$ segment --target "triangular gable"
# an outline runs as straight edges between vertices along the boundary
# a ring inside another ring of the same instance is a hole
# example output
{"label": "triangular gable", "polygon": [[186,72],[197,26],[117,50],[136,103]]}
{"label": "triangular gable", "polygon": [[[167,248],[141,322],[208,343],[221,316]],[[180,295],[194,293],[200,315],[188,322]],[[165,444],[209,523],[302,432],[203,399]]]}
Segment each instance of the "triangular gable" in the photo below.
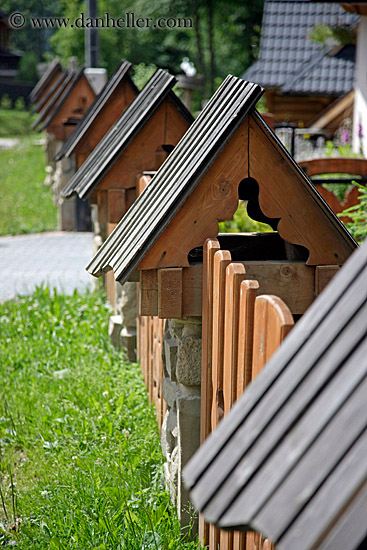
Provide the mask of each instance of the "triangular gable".
{"label": "triangular gable", "polygon": [[45,130],[49,126],[65,103],[68,98],[72,93],[75,89],[79,82],[84,79],[86,84],[90,91],[94,99],[95,93],[84,74],[84,66],[79,71],[73,74],[73,76],[64,89],[62,93],[59,97],[56,102],[53,102],[53,107],[44,121],[39,131]]}
{"label": "triangular gable", "polygon": [[137,95],[138,91],[128,74],[133,65],[127,61],[121,60],[113,73],[102,90],[69,137],[54,160],[59,160],[65,156],[70,156],[78,145],[83,139],[88,132],[89,132],[100,116],[103,116],[104,108],[112,96],[122,84],[127,83]]}
{"label": "triangular gable", "polygon": [[191,122],[193,117],[171,91],[176,81],[175,77],[160,69],[159,68],[136,98],[100,142],[71,180],[62,193],[65,198],[77,193],[81,199],[87,197],[98,184],[108,171],[112,165],[116,162],[133,139],[137,135],[167,97],[171,97],[185,118]]}
{"label": "triangular gable", "polygon": [[206,238],[215,238],[218,233],[218,221],[231,219],[238,204],[238,188],[240,181],[246,178],[255,178],[260,189],[259,202],[264,214],[271,218],[280,219],[278,226],[279,234],[288,242],[305,246],[310,252],[308,264],[342,264],[357,245],[348,232],[328,207],[311,183],[260,116],[253,109],[262,92],[259,86],[229,75],[144,191],[138,198],[90,263],[87,270],[97,277],[104,271],[114,269],[115,279],[123,283],[134,269],[153,269],[163,267],[188,266],[188,254],[194,247],[202,245]]}
{"label": "triangular gable", "polygon": [[54,80],[55,76],[62,72],[62,68],[60,63],[59,58],[56,58],[48,67],[40,79],[34,87],[31,92],[29,96],[30,101],[33,103],[39,100],[41,95],[42,95],[53,80]]}
{"label": "triangular gable", "polygon": [[204,514],[205,519],[223,528],[236,528],[260,531],[282,549],[341,548],[356,549],[367,534],[367,525],[363,518],[367,502],[366,436],[367,424],[366,403],[367,381],[367,334],[366,330],[367,308],[367,241],[349,260],[310,307],[266,365],[184,469],[184,478],[195,507]]}

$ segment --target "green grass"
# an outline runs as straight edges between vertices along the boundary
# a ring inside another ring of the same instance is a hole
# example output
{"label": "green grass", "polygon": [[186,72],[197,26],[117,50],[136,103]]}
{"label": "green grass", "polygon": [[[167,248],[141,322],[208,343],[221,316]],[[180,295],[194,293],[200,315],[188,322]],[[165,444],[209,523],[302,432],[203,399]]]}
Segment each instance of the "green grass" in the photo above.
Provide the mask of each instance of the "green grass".
{"label": "green grass", "polygon": [[51,230],[55,230],[57,226],[57,209],[53,202],[50,189],[44,185],[45,171],[44,153],[41,146],[32,144],[31,138],[21,140],[20,146],[10,150],[0,150],[0,164],[1,168],[0,175],[0,235],[29,233],[33,233]]}
{"label": "green grass", "polygon": [[200,548],[197,543],[183,541],[178,521],[162,479],[162,455],[154,411],[148,404],[147,395],[138,365],[125,362],[120,354],[112,349],[107,334],[108,309],[103,296],[92,294],[67,297],[49,293],[48,289],[39,289],[31,296],[0,304],[0,473],[1,500],[0,505],[0,546],[23,549],[108,550],[122,549],[153,550]]}

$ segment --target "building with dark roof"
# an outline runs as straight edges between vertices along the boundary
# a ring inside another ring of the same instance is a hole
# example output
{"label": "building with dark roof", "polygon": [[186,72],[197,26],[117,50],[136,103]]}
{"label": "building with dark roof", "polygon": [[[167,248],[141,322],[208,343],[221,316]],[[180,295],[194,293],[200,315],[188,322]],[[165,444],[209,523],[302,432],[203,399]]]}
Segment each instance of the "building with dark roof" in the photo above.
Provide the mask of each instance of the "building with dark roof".
{"label": "building with dark roof", "polygon": [[355,62],[355,44],[348,44],[339,48],[332,44],[322,46],[311,41],[310,34],[313,27],[320,24],[336,27],[345,27],[354,32],[359,22],[359,16],[352,13],[346,13],[339,4],[328,2],[285,1],[265,0],[261,34],[259,58],[243,75],[244,79],[256,82],[264,87],[268,110],[274,114],[276,123],[286,121],[298,123],[302,122],[305,126],[335,99],[353,90]]}

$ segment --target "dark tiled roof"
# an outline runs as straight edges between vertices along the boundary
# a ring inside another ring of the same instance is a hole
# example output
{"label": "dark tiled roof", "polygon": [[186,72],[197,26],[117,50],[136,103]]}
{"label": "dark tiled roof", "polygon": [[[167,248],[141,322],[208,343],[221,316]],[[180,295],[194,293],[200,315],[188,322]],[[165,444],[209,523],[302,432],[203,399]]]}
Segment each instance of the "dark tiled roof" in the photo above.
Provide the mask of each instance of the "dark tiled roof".
{"label": "dark tiled roof", "polygon": [[109,267],[113,269],[116,280],[123,282],[136,267],[195,188],[203,175],[225,146],[229,139],[258,100],[262,93],[261,87],[229,75],[161,167],[142,194],[138,197],[110,236],[105,242],[87,268],[93,275],[98,276]]}
{"label": "dark tiled roof", "polygon": [[56,73],[62,70],[60,65],[59,58],[56,58],[49,66],[31,92],[29,96],[31,102],[36,102],[44,89],[49,83],[52,79]]}
{"label": "dark tiled roof", "polygon": [[176,81],[175,77],[163,70],[158,69],[142,90],[88,157],[81,167],[76,173],[62,193],[65,198],[76,192],[80,198],[86,198],[113,164],[121,155],[125,149],[142,127],[150,118],[165,98],[170,95],[184,115],[191,122],[192,116],[171,90]]}
{"label": "dark tiled roof", "polygon": [[353,29],[358,23],[359,19],[357,15],[345,12],[337,3],[288,1],[266,1],[264,7],[259,58],[243,75],[243,79],[257,82],[267,89],[279,89],[285,93],[338,95],[351,91],[353,87],[355,47],[349,46],[336,55],[329,55],[332,47],[322,48],[308,39],[309,31],[314,25],[322,23],[332,26],[348,26]]}
{"label": "dark tiled roof", "polygon": [[121,60],[117,67],[98,96],[96,98],[72,133],[66,141],[60,151],[55,158],[55,160],[59,160],[65,156],[69,156],[100,114],[103,108],[118,87],[124,79],[128,79],[131,87],[137,91],[136,87],[128,75],[128,73],[133,65],[127,61]]}
{"label": "dark tiled roof", "polygon": [[84,65],[79,71],[75,71],[71,73],[71,77],[68,81],[61,94],[59,95],[57,91],[58,96],[55,101],[52,101],[52,106],[49,112],[47,117],[42,124],[40,129],[41,131],[47,128],[47,127],[56,115],[76,85],[83,76],[84,72]]}
{"label": "dark tiled roof", "polygon": [[184,477],[196,508],[204,513],[205,519],[223,528],[244,528],[261,532],[275,543],[277,548],[285,550],[309,550],[313,548],[355,550],[367,535],[367,522],[362,519],[367,506],[367,360],[367,241],[347,262],[297,324],[271,359],[216,429],[197,452],[184,470]]}

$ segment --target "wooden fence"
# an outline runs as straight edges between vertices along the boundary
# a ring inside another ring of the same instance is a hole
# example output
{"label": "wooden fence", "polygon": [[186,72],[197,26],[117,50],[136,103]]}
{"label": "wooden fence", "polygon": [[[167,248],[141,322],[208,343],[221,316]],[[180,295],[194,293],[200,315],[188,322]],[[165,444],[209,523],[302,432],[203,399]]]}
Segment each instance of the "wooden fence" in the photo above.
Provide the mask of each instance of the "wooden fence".
{"label": "wooden fence", "polygon": [[[231,407],[268,360],[292,328],[294,321],[289,309],[279,297],[270,295],[262,295],[257,280],[245,280],[245,269],[241,262],[231,262],[231,255],[229,251],[220,249],[219,241],[213,239],[206,242],[204,247],[203,270],[203,314],[201,416],[201,442],[205,439]],[[199,522],[199,537],[212,550],[230,550],[269,550],[273,547],[270,541],[257,533],[224,532],[206,524],[201,516]]]}

